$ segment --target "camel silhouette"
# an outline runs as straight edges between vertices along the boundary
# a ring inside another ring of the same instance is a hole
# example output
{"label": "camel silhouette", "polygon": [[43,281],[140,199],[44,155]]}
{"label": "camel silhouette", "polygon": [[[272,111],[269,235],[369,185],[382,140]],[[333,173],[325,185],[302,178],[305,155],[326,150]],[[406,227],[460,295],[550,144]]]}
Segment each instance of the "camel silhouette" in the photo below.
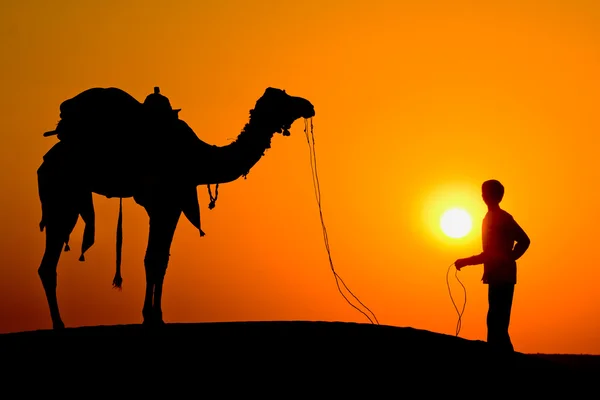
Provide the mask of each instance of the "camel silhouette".
{"label": "camel silhouette", "polygon": [[[169,101],[157,87],[142,103],[119,88],[91,88],[60,104],[60,119],[55,130],[44,133],[46,137],[56,135],[59,140],[45,155],[37,171],[39,196],[42,210],[40,230],[45,232],[45,249],[38,271],[47,299],[54,330],[65,327],[60,315],[57,297],[57,267],[62,250],[69,251],[69,238],[80,215],[85,225],[79,261],[84,261],[84,253],[94,244],[95,228],[93,193],[110,198],[119,198],[120,204],[117,232],[117,264],[113,286],[120,288],[122,284],[120,269],[122,237],[122,199],[131,197],[146,210],[149,220],[149,234],[145,257],[146,290],[142,313],[144,325],[163,325],[161,300],[171,244],[181,213],[205,236],[201,228],[197,189],[198,185],[207,185],[211,200],[209,208],[214,207],[219,185],[245,176],[270,147],[275,132],[289,137],[289,129],[295,120],[312,118],[315,114],[313,105],[306,99],[289,95],[283,90],[269,87],[257,101],[248,121],[236,139],[225,146],[210,145],[200,139],[186,123],[178,118],[179,109],[172,109]],[[209,185],[217,185],[214,197]]]}

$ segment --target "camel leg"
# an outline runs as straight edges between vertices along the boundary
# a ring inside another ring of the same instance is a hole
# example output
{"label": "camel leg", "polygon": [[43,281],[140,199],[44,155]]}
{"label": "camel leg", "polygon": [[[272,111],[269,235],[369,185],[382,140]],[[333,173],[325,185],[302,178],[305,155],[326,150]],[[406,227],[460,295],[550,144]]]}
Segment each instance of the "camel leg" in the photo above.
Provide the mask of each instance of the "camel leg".
{"label": "camel leg", "polygon": [[61,329],[65,327],[60,315],[57,298],[57,267],[66,237],[71,233],[76,223],[78,216],[77,212],[73,210],[70,214],[62,215],[65,219],[49,218],[49,223],[46,227],[46,241],[44,254],[38,271],[46,296],[54,329]]}
{"label": "camel leg", "polygon": [[162,296],[163,283],[168,264],[170,249],[178,221],[180,217],[181,211],[178,207],[169,206],[164,208],[159,209],[149,212],[150,222],[148,243],[144,262],[146,274],[146,289],[144,305],[142,312],[145,325],[163,325],[161,304]]}
{"label": "camel leg", "polygon": [[38,170],[38,187],[42,210],[42,220],[39,227],[45,231],[45,250],[38,271],[46,296],[54,329],[61,329],[65,327],[60,315],[57,298],[57,268],[62,250],[77,222],[79,214],[78,209],[81,199],[85,199],[86,192],[81,192],[79,188],[70,186],[70,182],[65,179],[60,166],[44,161]]}
{"label": "camel leg", "polygon": [[58,304],[56,291],[57,287],[57,265],[62,251],[63,241],[60,236],[46,233],[46,244],[44,254],[38,271],[46,296],[54,329],[61,329],[65,327],[60,315]]}

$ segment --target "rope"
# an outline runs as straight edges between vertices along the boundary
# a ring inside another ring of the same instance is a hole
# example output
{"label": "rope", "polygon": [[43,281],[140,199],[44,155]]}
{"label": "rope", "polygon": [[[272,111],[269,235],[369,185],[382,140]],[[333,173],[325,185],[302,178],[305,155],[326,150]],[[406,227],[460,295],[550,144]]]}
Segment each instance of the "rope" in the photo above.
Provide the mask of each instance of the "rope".
{"label": "rope", "polygon": [[462,326],[462,316],[466,307],[467,297],[466,289],[458,277],[458,270],[455,270],[455,276],[457,280],[463,288],[465,300],[463,306],[462,311],[461,309],[460,313],[455,303],[452,295],[448,278],[449,269],[455,264],[453,263],[448,266],[446,277],[446,281],[449,294],[453,305],[458,315],[458,319],[455,334],[458,337],[460,331]]}
{"label": "rope", "polygon": [[116,270],[115,275],[113,281],[113,287],[116,288],[121,289],[123,280],[121,274],[121,258],[123,238],[122,227],[123,223],[122,210],[122,198],[120,198],[118,219],[116,235]]}
{"label": "rope", "polygon": [[[351,290],[347,287],[343,280],[335,270],[330,251],[328,237],[323,217],[321,203],[321,196],[318,176],[317,171],[317,166],[315,149],[314,132],[312,117],[310,120],[310,137],[309,139],[308,124],[308,120],[305,118],[305,127],[304,131],[307,141],[309,147],[313,185],[315,192],[315,196],[317,201],[322,228],[325,245],[328,255],[329,264],[333,273],[338,290],[342,296],[350,305],[361,313],[373,324],[379,325],[379,322],[373,312],[361,302],[359,298],[353,294]],[[343,293],[340,286],[340,281],[344,287],[360,305],[366,309],[373,317],[373,319],[362,310],[352,303]]]}
{"label": "rope", "polygon": [[207,184],[210,201],[209,205],[209,209],[213,209],[214,208],[216,204],[215,204],[218,197],[218,192],[219,184],[218,182],[215,186],[215,194],[213,197],[212,191],[210,187],[210,184]]}

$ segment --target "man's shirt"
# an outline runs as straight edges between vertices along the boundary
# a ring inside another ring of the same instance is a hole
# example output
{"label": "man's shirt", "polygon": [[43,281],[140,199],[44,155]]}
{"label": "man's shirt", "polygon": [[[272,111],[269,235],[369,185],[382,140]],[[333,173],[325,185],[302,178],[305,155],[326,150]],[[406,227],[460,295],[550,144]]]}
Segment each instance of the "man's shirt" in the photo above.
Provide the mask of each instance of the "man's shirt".
{"label": "man's shirt", "polygon": [[482,279],[485,284],[500,284],[505,283],[512,284],[516,284],[517,280],[517,273],[516,262],[513,258],[512,252],[515,242],[523,241],[527,241],[527,236],[523,230],[509,213],[501,209],[497,209],[488,211],[482,222],[482,232],[483,258],[484,270]]}

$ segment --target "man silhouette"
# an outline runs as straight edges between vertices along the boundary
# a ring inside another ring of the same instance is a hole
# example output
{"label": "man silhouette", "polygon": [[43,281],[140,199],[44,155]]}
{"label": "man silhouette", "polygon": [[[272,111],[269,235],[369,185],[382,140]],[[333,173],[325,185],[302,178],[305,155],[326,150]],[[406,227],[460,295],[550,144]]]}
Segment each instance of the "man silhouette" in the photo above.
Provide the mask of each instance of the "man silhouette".
{"label": "man silhouette", "polygon": [[504,197],[504,187],[498,180],[487,180],[482,185],[482,198],[488,208],[482,224],[482,241],[483,253],[466,258],[457,259],[454,264],[458,271],[465,266],[483,264],[483,283],[488,285],[487,341],[497,351],[512,353],[514,349],[508,331],[514,292],[514,288],[517,282],[517,274],[516,261],[523,255],[530,245],[530,238],[510,214],[501,208],[499,204]]}

